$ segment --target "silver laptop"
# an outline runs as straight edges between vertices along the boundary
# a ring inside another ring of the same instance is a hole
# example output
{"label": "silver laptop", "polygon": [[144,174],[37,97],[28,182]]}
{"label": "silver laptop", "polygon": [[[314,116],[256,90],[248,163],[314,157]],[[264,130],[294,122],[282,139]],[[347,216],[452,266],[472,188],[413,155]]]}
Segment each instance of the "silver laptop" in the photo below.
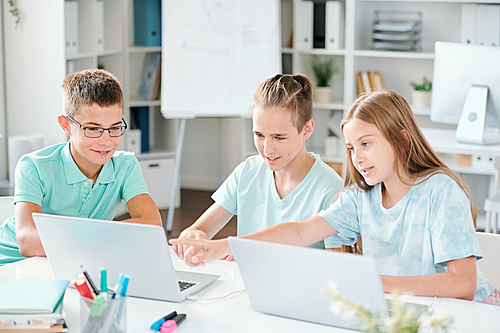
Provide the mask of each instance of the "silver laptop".
{"label": "silver laptop", "polygon": [[367,306],[373,311],[386,311],[386,303],[382,284],[374,259],[358,255],[271,243],[235,238],[230,238],[229,243],[238,266],[253,309],[260,312],[299,320],[351,329],[357,322],[355,317],[344,319],[341,312],[338,316],[329,310],[332,299],[320,290],[328,287],[330,281],[335,281],[340,295],[361,305]]}
{"label": "silver laptop", "polygon": [[120,273],[128,274],[130,278],[127,295],[144,298],[177,302],[181,302],[188,296],[199,291],[217,279],[218,275],[180,271],[174,270],[165,233],[163,227],[141,224],[70,217],[37,213],[33,213],[33,218],[50,265],[56,278],[60,279],[75,280],[81,272],[80,264],[86,269],[96,285],[99,289],[100,268],[107,269],[107,287],[112,289]]}

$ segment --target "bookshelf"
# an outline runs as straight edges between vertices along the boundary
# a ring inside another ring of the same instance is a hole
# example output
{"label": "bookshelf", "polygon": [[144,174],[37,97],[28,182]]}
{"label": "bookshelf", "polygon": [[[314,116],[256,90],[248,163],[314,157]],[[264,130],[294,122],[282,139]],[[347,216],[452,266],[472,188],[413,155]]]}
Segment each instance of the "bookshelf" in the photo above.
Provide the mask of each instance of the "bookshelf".
{"label": "bookshelf", "polygon": [[[145,29],[154,23],[159,31],[161,28],[159,11],[154,8],[146,8],[144,0],[65,0],[65,39],[76,38],[78,48],[65,47],[66,74],[72,72],[89,68],[103,68],[114,74],[121,81],[124,94],[124,116],[131,129],[138,129],[133,112],[147,112],[141,133],[148,142],[147,149],[136,148],[132,145],[130,131],[126,132],[119,149],[135,151],[151,194],[160,209],[168,208],[170,201],[170,190],[173,173],[177,132],[176,120],[166,120],[160,113],[160,99],[155,96],[151,99],[140,97],[140,90],[145,63],[148,54],[161,54],[161,45],[157,37],[152,46],[149,40],[136,38],[135,34],[136,30],[135,23],[145,25],[140,29],[136,29],[145,36]],[[156,21],[147,16],[147,9],[157,14]],[[124,204],[118,214],[126,212]],[[134,14],[134,8],[140,8],[138,14]],[[157,0],[156,7],[160,4],[162,0]],[[147,1],[148,6],[156,2]],[[68,4],[70,8],[76,6],[76,11],[68,8]],[[180,201],[179,196],[176,204],[178,206]]]}
{"label": "bookshelf", "polygon": [[[361,71],[376,71],[382,74],[387,89],[393,90],[404,96],[411,104],[411,94],[410,81],[420,81],[424,75],[432,80],[433,73],[434,45],[435,41],[463,42],[466,33],[471,34],[463,24],[462,13],[464,7],[479,4],[500,4],[500,1],[480,1],[446,0],[436,1],[422,0],[418,1],[402,0],[341,0],[343,20],[342,30],[344,42],[338,50],[319,49],[304,47],[302,43],[289,44],[292,33],[294,43],[303,33],[303,19],[298,24],[294,21],[297,17],[297,10],[304,14],[303,4],[312,2],[308,0],[282,0],[281,14],[282,24],[282,47],[283,59],[291,63],[291,73],[303,73],[312,77],[307,65],[308,59],[311,55],[324,55],[333,57],[342,63],[340,73],[336,76],[332,96],[334,103],[330,105],[314,104],[315,134],[306,142],[308,150],[319,153],[326,162],[341,164],[345,170],[345,159],[340,152],[331,156],[325,154],[325,137],[330,134],[325,124],[332,114],[345,111],[357,96],[356,74]],[[416,52],[371,50],[372,23],[374,19],[374,12],[383,10],[415,11],[422,12],[421,51]],[[485,197],[485,190],[493,177],[494,171],[459,167],[454,162],[449,165],[468,179],[478,206],[482,207]],[[414,109],[412,109],[420,126],[439,130],[455,130],[455,126],[432,123],[430,119],[430,109]],[[445,152],[439,151],[447,161],[453,161],[453,157]],[[485,218],[480,216],[479,226]]]}

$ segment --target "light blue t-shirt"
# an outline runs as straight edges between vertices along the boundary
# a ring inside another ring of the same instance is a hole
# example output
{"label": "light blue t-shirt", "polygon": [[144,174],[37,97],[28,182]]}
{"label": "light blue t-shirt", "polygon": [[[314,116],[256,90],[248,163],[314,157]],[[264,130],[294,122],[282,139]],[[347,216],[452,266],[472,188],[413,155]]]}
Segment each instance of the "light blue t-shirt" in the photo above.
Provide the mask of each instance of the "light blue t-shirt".
{"label": "light blue t-shirt", "polygon": [[[273,171],[269,169],[260,155],[250,157],[236,167],[232,173],[212,196],[212,199],[233,215],[237,215],[237,232],[239,236],[253,233],[283,222],[296,222],[313,216],[330,205],[336,195],[343,187],[343,182],[341,178],[332,168],[325,164],[317,154],[310,153],[316,160],[309,172],[299,185],[288,195],[282,199],[278,195],[276,188]],[[326,248],[340,247],[340,244],[329,239]],[[314,247],[323,247],[323,242],[317,242]]]}
{"label": "light blue t-shirt", "polygon": [[[126,202],[137,195],[148,193],[147,186],[143,178],[139,163],[133,153],[120,151],[115,152],[111,159],[103,166],[95,183],[81,172],[72,157],[69,148],[69,143],[63,143],[47,147],[22,157],[16,167],[15,191],[14,202],[30,202],[41,206],[43,213],[87,218],[112,220],[118,209],[122,200]],[[0,265],[26,258],[20,255],[15,233],[15,219],[11,216],[0,228]]]}
{"label": "light blue t-shirt", "polygon": [[[372,190],[366,191],[352,189],[342,192],[336,202],[328,209],[317,214],[327,221],[339,233],[331,237],[347,245],[353,245],[360,234],[363,240],[363,255],[376,259],[380,275],[411,276],[433,274],[447,271],[447,261],[474,256],[480,259],[482,255],[474,228],[469,199],[461,188],[452,178],[445,174],[435,174],[419,185],[414,185],[397,204],[387,210],[382,204],[382,187],[379,182]],[[478,268],[475,301],[482,302],[495,290]]]}

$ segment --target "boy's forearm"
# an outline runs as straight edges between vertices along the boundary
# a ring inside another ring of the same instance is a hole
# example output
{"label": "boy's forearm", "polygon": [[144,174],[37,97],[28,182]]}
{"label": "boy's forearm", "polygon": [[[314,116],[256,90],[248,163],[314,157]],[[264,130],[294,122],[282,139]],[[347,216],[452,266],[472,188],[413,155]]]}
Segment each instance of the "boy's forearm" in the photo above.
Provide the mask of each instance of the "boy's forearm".
{"label": "boy's forearm", "polygon": [[16,231],[16,236],[19,248],[20,254],[26,257],[31,257],[38,256],[45,257],[46,255],[37,231],[36,229],[32,230],[21,230],[18,234]]}
{"label": "boy's forearm", "polygon": [[223,207],[216,203],[215,203],[207,209],[192,225],[185,230],[193,231],[198,230],[204,233],[210,240],[226,225],[233,215],[224,209]]}

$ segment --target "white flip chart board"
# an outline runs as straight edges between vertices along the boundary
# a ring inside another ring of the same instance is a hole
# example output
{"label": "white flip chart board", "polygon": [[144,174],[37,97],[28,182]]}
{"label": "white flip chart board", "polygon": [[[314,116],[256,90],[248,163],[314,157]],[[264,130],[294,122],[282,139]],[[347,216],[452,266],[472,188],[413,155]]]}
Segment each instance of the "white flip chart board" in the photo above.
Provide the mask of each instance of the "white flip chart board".
{"label": "white flip chart board", "polygon": [[279,10],[279,0],[162,0],[162,59],[161,104],[162,115],[167,118],[219,117],[228,116],[249,116],[255,88],[264,80],[280,72],[281,68]]}

